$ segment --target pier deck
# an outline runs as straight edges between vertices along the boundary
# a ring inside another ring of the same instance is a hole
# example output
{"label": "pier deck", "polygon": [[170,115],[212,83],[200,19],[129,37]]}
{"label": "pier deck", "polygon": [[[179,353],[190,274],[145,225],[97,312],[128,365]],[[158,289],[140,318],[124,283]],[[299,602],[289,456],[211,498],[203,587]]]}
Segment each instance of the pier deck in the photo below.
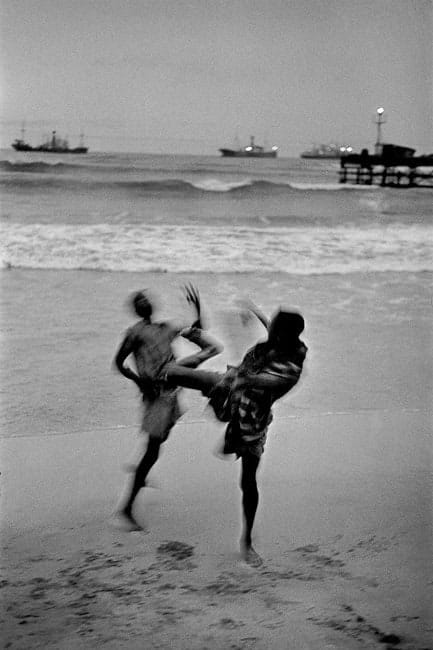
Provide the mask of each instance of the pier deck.
{"label": "pier deck", "polygon": [[340,161],[340,183],[350,183],[364,185],[379,185],[385,187],[396,187],[400,188],[421,187],[433,188],[433,155],[421,156],[414,156],[411,149],[389,145],[384,145],[381,155],[370,155],[365,149],[359,154],[351,154],[343,156]]}

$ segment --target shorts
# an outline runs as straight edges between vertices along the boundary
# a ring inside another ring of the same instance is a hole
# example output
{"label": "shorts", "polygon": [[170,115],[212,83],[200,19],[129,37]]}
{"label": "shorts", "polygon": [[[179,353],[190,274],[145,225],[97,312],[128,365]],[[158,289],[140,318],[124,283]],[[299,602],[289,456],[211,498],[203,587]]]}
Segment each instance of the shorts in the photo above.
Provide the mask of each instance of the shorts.
{"label": "shorts", "polygon": [[183,414],[178,398],[178,390],[160,394],[155,400],[144,402],[144,411],[142,421],[142,431],[150,436],[150,438],[158,440],[162,443],[166,441],[172,428]]}
{"label": "shorts", "polygon": [[224,442],[222,450],[222,453],[226,455],[231,454],[236,454],[238,458],[248,454],[260,458],[263,454],[266,441],[268,428],[267,425],[263,430],[252,432],[244,432],[239,429],[239,427],[230,422],[225,431]]}

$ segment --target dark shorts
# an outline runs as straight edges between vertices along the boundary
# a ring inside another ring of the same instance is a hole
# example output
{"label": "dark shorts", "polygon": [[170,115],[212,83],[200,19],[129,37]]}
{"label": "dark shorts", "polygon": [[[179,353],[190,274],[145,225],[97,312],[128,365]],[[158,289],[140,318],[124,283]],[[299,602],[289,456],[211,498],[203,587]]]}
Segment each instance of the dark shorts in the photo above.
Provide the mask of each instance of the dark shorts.
{"label": "dark shorts", "polygon": [[223,446],[221,452],[225,455],[236,454],[238,458],[247,455],[251,455],[260,458],[263,454],[267,436],[268,426],[259,431],[251,432],[241,431],[235,423],[230,422],[227,427],[225,433]]}

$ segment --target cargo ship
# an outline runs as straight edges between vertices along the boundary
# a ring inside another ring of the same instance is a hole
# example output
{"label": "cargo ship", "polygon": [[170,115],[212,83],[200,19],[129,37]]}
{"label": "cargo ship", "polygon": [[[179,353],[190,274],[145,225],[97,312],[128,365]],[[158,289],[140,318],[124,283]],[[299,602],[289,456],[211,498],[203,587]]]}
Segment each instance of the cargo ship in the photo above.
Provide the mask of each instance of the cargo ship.
{"label": "cargo ship", "polygon": [[250,145],[236,149],[224,148],[219,149],[223,157],[238,157],[247,158],[251,157],[258,158],[276,158],[278,151],[278,147],[273,145],[270,149],[266,149],[263,147],[255,144],[254,140],[254,136],[250,136]]}
{"label": "cargo ship", "polygon": [[309,150],[302,152],[300,155],[301,158],[314,159],[339,159],[345,155],[351,154],[353,150],[351,146],[332,144],[319,144],[321,145],[314,146]]}
{"label": "cargo ship", "polygon": [[80,136],[81,139],[80,146],[71,149],[67,139],[59,138],[56,133],[56,131],[52,131],[51,139],[50,137],[40,145],[34,147],[26,142],[24,138],[24,131],[22,130],[21,138],[17,138],[11,145],[16,151],[25,152],[32,152],[55,153],[62,154],[66,153],[79,154],[86,154],[89,148],[83,145],[83,135]]}

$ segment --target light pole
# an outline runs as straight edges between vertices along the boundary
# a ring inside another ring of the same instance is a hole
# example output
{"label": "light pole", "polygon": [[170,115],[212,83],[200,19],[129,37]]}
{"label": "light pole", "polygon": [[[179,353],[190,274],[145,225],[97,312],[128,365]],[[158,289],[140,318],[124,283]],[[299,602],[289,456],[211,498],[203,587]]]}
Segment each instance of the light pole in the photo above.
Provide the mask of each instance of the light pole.
{"label": "light pole", "polygon": [[385,122],[384,110],[383,106],[376,109],[376,118],[375,122],[377,126],[377,137],[375,145],[375,155],[381,155],[382,151],[381,132],[381,128],[383,123]]}

